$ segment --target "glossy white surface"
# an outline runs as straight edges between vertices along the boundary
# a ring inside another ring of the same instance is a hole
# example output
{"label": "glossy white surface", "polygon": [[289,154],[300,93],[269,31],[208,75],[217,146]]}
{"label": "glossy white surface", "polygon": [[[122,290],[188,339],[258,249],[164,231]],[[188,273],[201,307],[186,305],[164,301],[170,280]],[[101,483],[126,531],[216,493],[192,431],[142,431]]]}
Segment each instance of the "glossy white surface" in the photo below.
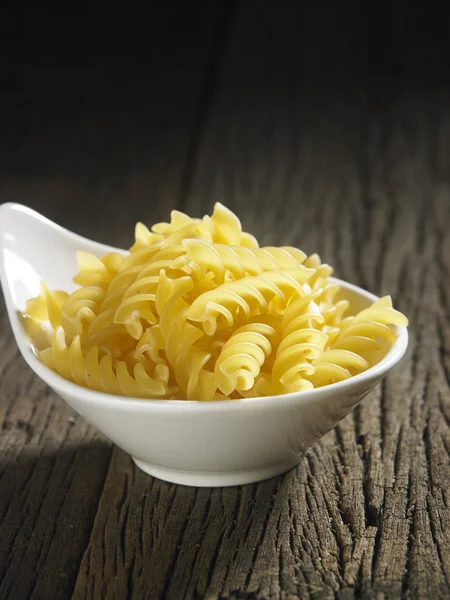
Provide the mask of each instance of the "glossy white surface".
{"label": "glossy white surface", "polygon": [[[408,337],[406,328],[399,328],[397,341],[383,360],[371,369],[348,380],[311,391],[279,396],[232,401],[205,402],[131,399],[88,390],[66,380],[43,365],[33,353],[20,325],[16,311],[24,309],[26,300],[39,292],[39,283],[42,278],[51,288],[70,290],[75,288],[71,280],[76,271],[76,250],[85,250],[99,256],[116,249],[85,239],[62,228],[28,208],[17,204],[0,205],[0,275],[11,325],[21,353],[34,372],[84,418],[130,455],[141,469],[161,479],[186,485],[203,486],[224,486],[245,484],[277,475],[295,466],[307,448],[332,428],[358,404],[402,357],[407,347]],[[367,306],[376,299],[374,295],[348,283],[339,281],[355,312]]]}

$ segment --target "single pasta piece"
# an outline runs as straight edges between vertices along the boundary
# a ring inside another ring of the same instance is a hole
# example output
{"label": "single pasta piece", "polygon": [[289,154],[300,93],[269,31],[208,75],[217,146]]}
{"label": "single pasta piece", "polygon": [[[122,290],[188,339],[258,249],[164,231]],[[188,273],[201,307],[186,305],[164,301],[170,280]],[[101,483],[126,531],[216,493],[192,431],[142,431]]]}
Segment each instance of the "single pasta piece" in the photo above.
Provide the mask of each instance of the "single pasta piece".
{"label": "single pasta piece", "polygon": [[229,396],[233,391],[245,392],[251,389],[255,383],[255,379],[260,373],[266,359],[273,351],[271,339],[276,337],[276,329],[264,323],[254,322],[238,328],[224,345],[216,361],[214,372],[217,386],[224,395]]}
{"label": "single pasta piece", "polygon": [[78,272],[72,281],[81,286],[93,285],[96,286],[107,285],[120,270],[123,264],[125,257],[118,253],[110,253],[101,258],[96,257],[92,254],[85,252],[77,252]]}
{"label": "single pasta piece", "polygon": [[216,203],[212,214],[196,219],[178,211],[172,211],[169,222],[158,223],[149,229],[143,222],[136,225],[134,242],[127,255],[111,252],[100,257],[86,252],[77,252],[78,269],[73,280],[78,287],[74,292],[52,291],[42,282],[38,296],[27,301],[25,311],[18,316],[36,354],[45,365],[76,384],[96,391],[130,397],[174,400],[224,401],[300,392],[342,381],[366,370],[382,359],[396,339],[398,327],[407,326],[407,318],[394,309],[388,295],[355,315],[348,316],[349,303],[332,277],[333,269],[316,254],[308,255],[295,247],[260,247],[255,237],[244,231],[236,215],[220,203]]}
{"label": "single pasta piece", "polygon": [[61,321],[61,311],[63,306],[69,295],[67,292],[61,291],[50,292],[44,282],[41,282],[40,289],[40,293],[38,296],[27,301],[26,306],[26,315],[33,320],[38,322],[49,321],[52,328],[54,329],[60,325]]}
{"label": "single pasta piece", "polygon": [[52,331],[42,322],[33,318],[27,314],[18,312],[18,316],[26,336],[32,345],[34,351],[39,355],[40,351],[44,350],[51,345],[52,335]]}
{"label": "single pasta piece", "polygon": [[318,359],[323,353],[328,337],[324,332],[311,327],[306,327],[293,332],[284,338],[278,349],[277,357],[274,364],[272,372],[272,376],[274,387],[280,389],[280,393],[291,391],[295,391],[311,387],[305,380],[306,376],[314,374],[315,368],[313,362]]}
{"label": "single pasta piece", "polygon": [[264,276],[248,277],[232,282],[223,284],[217,288],[200,296],[193,302],[188,311],[188,319],[195,322],[201,322],[207,335],[213,335],[217,327],[219,320],[225,323],[229,327],[233,326],[236,314],[240,311],[248,317],[255,312],[270,311],[270,304],[274,308],[276,300],[281,305],[287,306],[292,298],[296,295],[301,296],[305,294],[301,284],[306,283],[313,271],[305,267],[300,266],[296,269],[281,271],[271,271],[264,273]]}
{"label": "single pasta piece", "polygon": [[228,272],[234,281],[247,276],[254,276],[259,275],[265,271],[276,271],[296,268],[304,262],[306,255],[298,249],[289,247],[281,247],[249,248],[242,246],[229,246],[222,244],[212,244],[200,239],[187,239],[182,242],[187,254],[188,265],[194,270],[201,266],[205,266],[214,273],[217,285],[225,282]]}
{"label": "single pasta piece", "polygon": [[67,297],[61,307],[60,322],[66,334],[72,339],[77,335],[84,335],[98,313],[100,306],[105,297],[105,287],[88,285],[77,290]]}

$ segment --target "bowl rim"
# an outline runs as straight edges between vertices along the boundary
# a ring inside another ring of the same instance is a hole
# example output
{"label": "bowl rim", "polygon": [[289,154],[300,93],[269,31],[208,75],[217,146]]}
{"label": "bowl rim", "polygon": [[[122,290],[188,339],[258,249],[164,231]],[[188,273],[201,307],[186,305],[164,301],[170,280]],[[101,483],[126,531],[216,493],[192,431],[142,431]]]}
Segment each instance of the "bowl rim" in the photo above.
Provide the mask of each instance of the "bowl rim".
{"label": "bowl rim", "polygon": [[[266,408],[282,403],[295,403],[305,400],[311,400],[316,396],[340,395],[359,387],[359,384],[370,384],[384,377],[401,359],[406,351],[408,343],[408,334],[407,327],[396,327],[397,339],[382,360],[365,371],[348,379],[315,389],[271,396],[247,398],[236,400],[212,400],[208,401],[194,400],[183,400],[151,399],[122,396],[93,390],[86,388],[64,378],[42,363],[30,347],[24,341],[24,337],[20,336],[13,326],[17,344],[25,360],[33,371],[49,386],[57,393],[71,397],[86,405],[93,405],[126,410],[171,411],[200,412],[229,409],[241,410],[245,407]],[[337,283],[344,289],[348,289],[372,302],[376,301],[378,297],[360,287],[332,276],[331,279]],[[9,315],[12,326],[13,315]]]}

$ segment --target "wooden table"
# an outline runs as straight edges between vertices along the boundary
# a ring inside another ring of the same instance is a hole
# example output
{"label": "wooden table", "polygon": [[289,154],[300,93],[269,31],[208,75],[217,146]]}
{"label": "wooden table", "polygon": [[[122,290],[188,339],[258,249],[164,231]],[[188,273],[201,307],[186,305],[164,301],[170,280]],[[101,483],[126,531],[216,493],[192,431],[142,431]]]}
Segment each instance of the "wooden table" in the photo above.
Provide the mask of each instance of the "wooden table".
{"label": "wooden table", "polygon": [[[200,217],[219,199],[240,215],[246,229],[255,233],[263,244],[289,244],[320,253],[343,278],[381,294],[391,293],[396,306],[410,317],[411,342],[406,358],[368,398],[306,454],[297,470],[258,484],[226,489],[197,489],[164,483],[139,472],[128,457],[90,427],[31,373],[17,351],[1,300],[0,311],[0,596],[1,600],[76,598],[263,599],[324,598],[449,598],[450,589],[450,93],[439,82],[439,54],[424,56],[417,45],[385,62],[394,45],[400,14],[394,14],[380,42],[374,29],[367,34],[363,14],[358,36],[344,35],[347,15],[340,10],[324,18],[318,8],[304,8],[300,16],[286,7],[211,2],[206,9],[160,8],[147,32],[139,14],[132,15],[134,39],[95,46],[97,60],[74,58],[81,49],[77,46],[70,57],[46,59],[30,50],[16,73],[25,65],[23,79],[7,89],[5,123],[0,143],[0,201],[22,201],[81,234],[115,245],[130,245],[135,222],[165,220],[173,207]],[[381,56],[382,71],[377,73],[373,55]],[[422,17],[418,13],[413,20],[420,31]],[[151,51],[146,49],[144,35],[151,39]]]}

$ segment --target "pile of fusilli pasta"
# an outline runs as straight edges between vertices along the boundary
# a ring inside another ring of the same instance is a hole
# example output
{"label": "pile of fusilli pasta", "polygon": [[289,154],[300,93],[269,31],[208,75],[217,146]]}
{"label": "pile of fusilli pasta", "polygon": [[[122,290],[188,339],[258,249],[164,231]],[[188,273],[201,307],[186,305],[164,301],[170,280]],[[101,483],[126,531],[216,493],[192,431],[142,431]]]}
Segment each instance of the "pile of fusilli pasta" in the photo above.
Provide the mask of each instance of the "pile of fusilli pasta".
{"label": "pile of fusilli pasta", "polygon": [[395,326],[407,325],[407,318],[392,308],[390,297],[384,297],[355,316],[345,317],[348,301],[336,298],[340,288],[329,278],[333,270],[316,255],[308,256],[294,247],[260,247],[253,236],[242,231],[239,219],[219,202],[211,215],[196,220],[176,211],[172,211],[170,223],[159,223],[150,230],[140,222],[136,227],[136,240],[127,256],[112,252],[101,258],[82,252],[78,254],[79,270],[73,281],[80,286],[75,292],[51,291],[42,283],[40,296],[28,301],[23,324],[41,361],[64,377],[82,386],[108,393],[145,398],[212,400],[274,395],[306,390],[340,381],[362,372],[380,360],[396,337]]}

